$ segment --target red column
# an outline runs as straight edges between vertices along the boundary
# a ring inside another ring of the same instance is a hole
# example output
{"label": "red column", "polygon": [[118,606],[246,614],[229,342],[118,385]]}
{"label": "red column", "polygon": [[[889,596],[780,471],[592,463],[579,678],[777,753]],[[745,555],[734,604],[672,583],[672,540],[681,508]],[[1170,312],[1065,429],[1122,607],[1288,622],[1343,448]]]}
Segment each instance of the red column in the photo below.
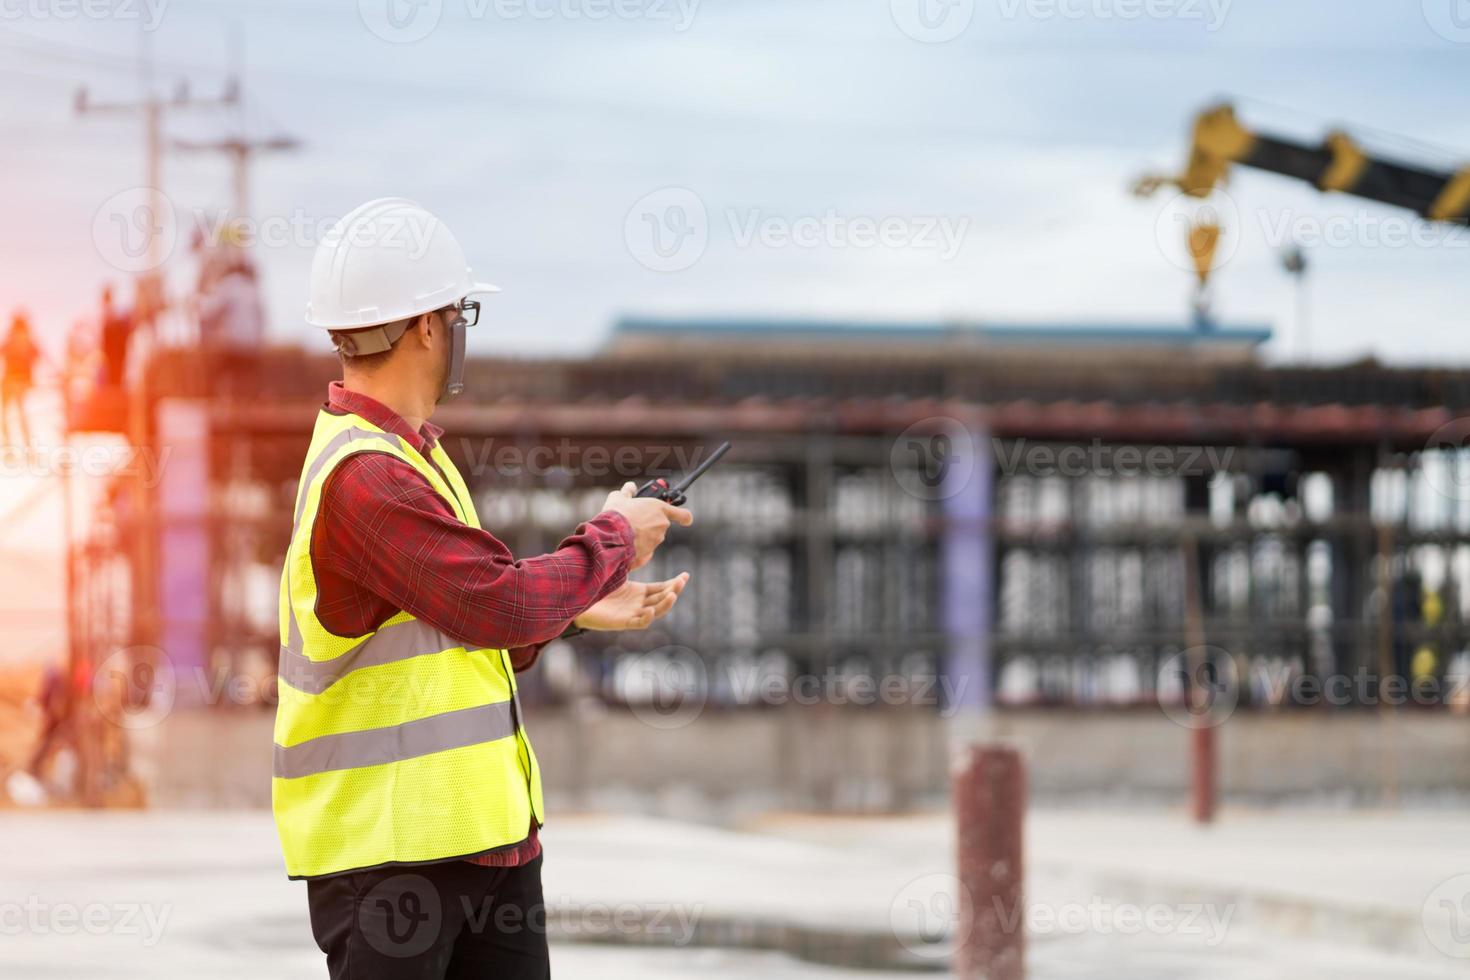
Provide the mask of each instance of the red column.
{"label": "red column", "polygon": [[953,780],[958,826],[958,875],[961,885],[958,941],[955,956],[956,975],[964,980],[1021,980],[1024,976],[1024,953],[1026,910],[1024,905],[1023,826],[1025,807],[1025,773],[1020,753],[1012,747],[976,746],[967,749]]}
{"label": "red column", "polygon": [[1198,726],[1192,732],[1192,813],[1194,821],[1199,824],[1209,824],[1214,821],[1218,795],[1217,756],[1215,729],[1208,717],[1198,719]]}

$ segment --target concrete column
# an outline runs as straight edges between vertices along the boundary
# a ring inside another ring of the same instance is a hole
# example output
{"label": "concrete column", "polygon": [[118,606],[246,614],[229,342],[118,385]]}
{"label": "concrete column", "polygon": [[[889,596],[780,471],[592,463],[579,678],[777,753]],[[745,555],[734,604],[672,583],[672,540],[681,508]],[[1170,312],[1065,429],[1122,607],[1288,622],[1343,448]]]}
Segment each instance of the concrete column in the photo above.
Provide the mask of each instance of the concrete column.
{"label": "concrete column", "polygon": [[942,623],[948,641],[943,661],[944,692],[951,700],[946,709],[977,716],[993,704],[991,639],[995,606],[993,533],[991,529],[995,470],[989,434],[981,424],[970,425],[967,438],[953,438],[953,457],[942,482],[939,502],[944,520],[940,551]]}
{"label": "concrete column", "polygon": [[954,793],[958,827],[959,930],[955,958],[955,975],[963,980],[1022,980],[1025,974],[1025,930],[1023,828],[1026,803],[1025,771],[1020,753],[1012,747],[974,746],[969,749],[955,775]]}
{"label": "concrete column", "polygon": [[158,565],[159,641],[178,682],[177,704],[190,707],[204,702],[204,692],[196,682],[209,668],[210,565],[209,516],[210,491],[207,405],[201,400],[167,399],[158,404],[158,447],[169,455],[160,461],[161,480],[157,488],[159,553],[168,557]]}

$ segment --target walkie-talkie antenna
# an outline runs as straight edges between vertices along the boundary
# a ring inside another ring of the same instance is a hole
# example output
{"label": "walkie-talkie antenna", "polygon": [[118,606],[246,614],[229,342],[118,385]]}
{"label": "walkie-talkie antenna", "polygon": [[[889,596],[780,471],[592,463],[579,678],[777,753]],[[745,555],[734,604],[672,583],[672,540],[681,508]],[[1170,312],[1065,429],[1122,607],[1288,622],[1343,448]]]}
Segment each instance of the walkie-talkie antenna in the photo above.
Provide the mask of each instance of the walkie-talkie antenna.
{"label": "walkie-talkie antenna", "polygon": [[731,442],[725,441],[681,481],[672,488],[676,493],[681,493],[687,490],[698,478],[731,449]]}
{"label": "walkie-talkie antenna", "polygon": [[675,506],[683,506],[687,501],[686,492],[695,481],[731,448],[730,442],[724,442],[676,485],[671,486],[666,478],[656,478],[649,481],[637,490],[634,497],[655,497]]}

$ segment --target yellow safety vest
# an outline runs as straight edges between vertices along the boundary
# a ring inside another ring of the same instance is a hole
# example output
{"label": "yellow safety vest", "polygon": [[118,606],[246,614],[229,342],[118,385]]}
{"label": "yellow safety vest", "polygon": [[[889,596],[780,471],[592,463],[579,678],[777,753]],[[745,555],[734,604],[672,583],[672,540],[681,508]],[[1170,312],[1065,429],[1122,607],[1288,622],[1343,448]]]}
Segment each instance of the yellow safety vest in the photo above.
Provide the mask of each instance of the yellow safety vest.
{"label": "yellow safety vest", "polygon": [[402,611],[365,636],[342,637],[329,632],[315,616],[318,594],[309,551],[323,486],[334,468],[353,453],[378,452],[398,457],[419,472],[467,525],[481,526],[459,471],[437,445],[426,458],[404,441],[357,416],[322,412],[318,417],[299,483],[294,526],[280,588],[281,661],[278,676],[279,701],[274,732],[273,809],[289,876],[307,878],[389,865],[422,863],[479,855],[524,842],[533,818],[540,826],[544,813],[539,767],[525,732],[509,653],[501,649],[473,649]]}

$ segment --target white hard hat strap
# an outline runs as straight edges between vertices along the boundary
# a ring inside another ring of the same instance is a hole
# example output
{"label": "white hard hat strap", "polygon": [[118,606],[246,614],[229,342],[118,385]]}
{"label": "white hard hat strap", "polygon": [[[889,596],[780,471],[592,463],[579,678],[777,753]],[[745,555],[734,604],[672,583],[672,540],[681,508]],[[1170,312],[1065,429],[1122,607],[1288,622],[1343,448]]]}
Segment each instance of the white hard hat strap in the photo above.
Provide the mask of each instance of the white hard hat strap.
{"label": "white hard hat strap", "polygon": [[406,320],[355,331],[333,331],[332,338],[337,350],[348,357],[374,354],[389,350],[402,336],[417,317]]}
{"label": "white hard hat strap", "polygon": [[465,357],[467,321],[463,315],[456,315],[451,323],[448,350],[448,367],[443,388],[437,401],[441,404],[459,395],[464,389],[463,377]]}

